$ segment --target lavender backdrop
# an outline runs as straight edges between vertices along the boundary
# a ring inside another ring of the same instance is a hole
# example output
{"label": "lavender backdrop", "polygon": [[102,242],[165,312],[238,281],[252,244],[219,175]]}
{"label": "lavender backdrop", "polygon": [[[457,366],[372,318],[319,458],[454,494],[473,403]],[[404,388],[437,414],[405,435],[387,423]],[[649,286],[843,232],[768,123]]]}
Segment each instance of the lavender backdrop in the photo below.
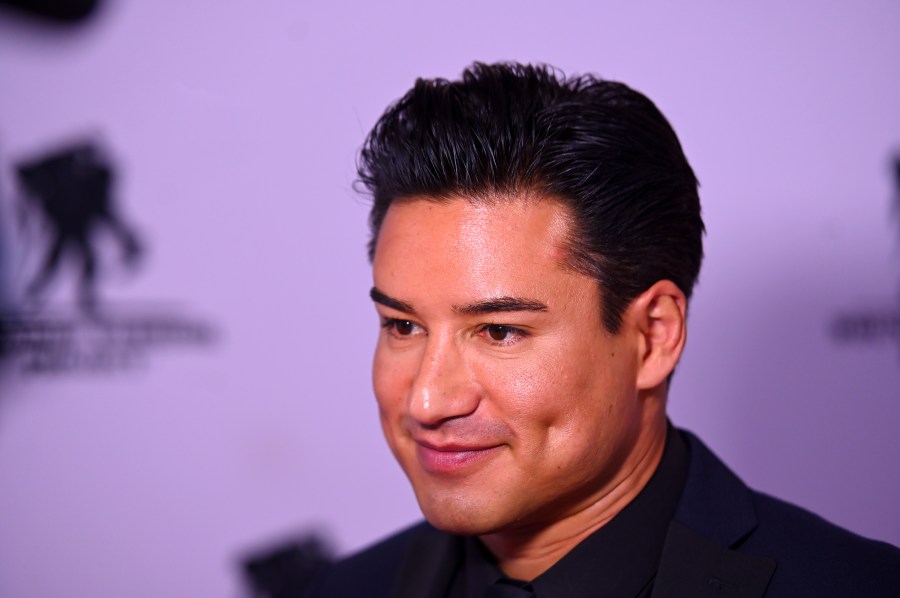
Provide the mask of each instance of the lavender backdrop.
{"label": "lavender backdrop", "polygon": [[[218,340],[207,347],[156,350],[137,368],[105,374],[86,372],[27,375],[8,367],[0,383],[0,595],[6,597],[241,596],[237,562],[247,551],[311,528],[325,531],[343,552],[355,549],[418,517],[414,499],[381,439],[369,384],[369,362],[377,325],[366,294],[371,280],[364,254],[366,205],[352,190],[355,151],[378,114],[419,76],[455,76],[471,60],[547,61],[569,72],[591,71],[626,82],[651,96],[672,121],[702,182],[708,256],[692,308],[689,346],[670,399],[673,421],[700,434],[749,484],[804,505],[860,533],[900,544],[900,340],[874,334],[839,343],[830,331],[838,318],[900,311],[900,222],[889,217],[894,188],[890,159],[900,147],[900,6],[895,0],[864,2],[556,2],[542,6],[511,2],[148,2],[119,0],[85,28],[61,32],[0,13],[0,212],[5,304],[20,301],[19,279],[30,262],[26,239],[13,224],[11,167],[17,160],[75,135],[98,135],[118,160],[122,177],[116,189],[125,215],[141,230],[149,251],[142,271],[109,277],[101,291],[110,306],[176,305],[215,324]],[[72,294],[72,276],[55,285],[49,305],[66,306]]]}

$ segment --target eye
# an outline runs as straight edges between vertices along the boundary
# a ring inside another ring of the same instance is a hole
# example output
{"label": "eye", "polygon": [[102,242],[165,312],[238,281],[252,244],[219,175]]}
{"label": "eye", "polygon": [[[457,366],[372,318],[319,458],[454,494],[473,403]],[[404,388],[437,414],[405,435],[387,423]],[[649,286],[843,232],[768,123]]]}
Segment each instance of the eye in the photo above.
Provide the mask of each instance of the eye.
{"label": "eye", "polygon": [[398,334],[404,336],[411,334],[413,330],[413,325],[411,321],[405,320],[394,320],[392,323],[393,330]]}
{"label": "eye", "polygon": [[485,330],[490,338],[495,341],[507,341],[514,331],[510,327],[502,325],[488,325]]}
{"label": "eye", "polygon": [[479,333],[484,335],[494,344],[504,346],[513,345],[529,335],[526,332],[513,326],[497,324],[487,324],[480,329]]}
{"label": "eye", "polygon": [[412,321],[394,318],[384,318],[382,321],[382,326],[390,335],[397,337],[406,337],[414,335],[419,331],[420,327]]}

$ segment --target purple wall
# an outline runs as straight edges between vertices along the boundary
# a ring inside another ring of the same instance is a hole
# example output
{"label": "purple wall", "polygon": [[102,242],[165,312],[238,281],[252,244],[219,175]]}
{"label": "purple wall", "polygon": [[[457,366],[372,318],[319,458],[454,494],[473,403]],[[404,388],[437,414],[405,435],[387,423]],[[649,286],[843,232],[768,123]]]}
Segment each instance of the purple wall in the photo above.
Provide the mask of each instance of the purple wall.
{"label": "purple wall", "polygon": [[[559,2],[539,10],[506,0],[490,3],[352,2],[114,2],[83,30],[53,31],[0,12],[0,204],[6,303],[20,302],[22,274],[35,265],[33,234],[12,227],[12,165],[19,159],[72,136],[98,133],[122,166],[118,192],[123,211],[142,233],[149,251],[138,273],[116,271],[101,287],[106,302],[120,310],[167,309],[212,323],[218,332],[214,342],[200,347],[175,345],[148,352],[136,368],[101,374],[79,370],[30,376],[8,363],[0,390],[0,596],[237,596],[241,586],[235,563],[246,551],[309,528],[326,530],[342,551],[357,548],[418,517],[414,498],[380,438],[368,366],[378,325],[367,297],[370,275],[364,254],[366,206],[351,189],[355,152],[377,115],[419,76],[455,76],[471,60],[547,61],[569,72],[591,71],[626,82],[651,96],[673,123],[700,178],[707,229],[707,259],[692,308],[688,349],[671,394],[672,419],[700,434],[751,485],[801,504],[860,533],[900,544],[900,339],[875,335],[838,342],[831,331],[835,320],[900,311],[900,222],[889,217],[895,188],[889,161],[900,144],[900,4],[893,0],[862,3],[778,2],[615,3]],[[69,273],[52,288],[46,305],[69,306],[75,281]]]}

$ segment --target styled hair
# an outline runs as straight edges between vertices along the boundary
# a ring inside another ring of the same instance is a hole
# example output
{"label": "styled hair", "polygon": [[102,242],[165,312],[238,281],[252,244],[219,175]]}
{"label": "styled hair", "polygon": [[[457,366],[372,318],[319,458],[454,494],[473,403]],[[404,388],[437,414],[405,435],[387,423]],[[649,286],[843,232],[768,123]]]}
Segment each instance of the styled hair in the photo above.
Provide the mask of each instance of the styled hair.
{"label": "styled hair", "polygon": [[361,148],[358,165],[359,180],[371,195],[369,258],[373,258],[382,222],[392,202],[413,197],[441,201],[458,195],[473,201],[534,196],[556,199],[568,208],[571,218],[568,266],[594,278],[601,287],[603,324],[611,334],[618,331],[624,309],[641,293],[661,279],[671,280],[690,298],[703,258],[702,237],[704,232],[696,178],[668,121],[648,98],[623,84],[588,75],[568,78],[548,65],[494,64],[473,63],[458,81],[418,79],[412,89],[381,116]]}

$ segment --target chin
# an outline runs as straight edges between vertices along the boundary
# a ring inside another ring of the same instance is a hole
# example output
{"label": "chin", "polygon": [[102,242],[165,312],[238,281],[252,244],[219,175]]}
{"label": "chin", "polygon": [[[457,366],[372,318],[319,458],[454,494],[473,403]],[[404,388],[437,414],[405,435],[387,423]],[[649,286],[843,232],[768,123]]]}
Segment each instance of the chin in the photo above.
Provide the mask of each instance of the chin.
{"label": "chin", "polygon": [[492,533],[506,526],[501,517],[496,516],[485,502],[458,495],[447,497],[429,497],[424,499],[419,496],[419,504],[425,518],[431,525],[440,530],[452,534],[459,535],[474,536]]}
{"label": "chin", "polygon": [[478,536],[491,533],[495,530],[490,526],[466,517],[448,517],[443,514],[436,515],[423,512],[427,521],[436,528],[444,532],[455,535],[466,536]]}

